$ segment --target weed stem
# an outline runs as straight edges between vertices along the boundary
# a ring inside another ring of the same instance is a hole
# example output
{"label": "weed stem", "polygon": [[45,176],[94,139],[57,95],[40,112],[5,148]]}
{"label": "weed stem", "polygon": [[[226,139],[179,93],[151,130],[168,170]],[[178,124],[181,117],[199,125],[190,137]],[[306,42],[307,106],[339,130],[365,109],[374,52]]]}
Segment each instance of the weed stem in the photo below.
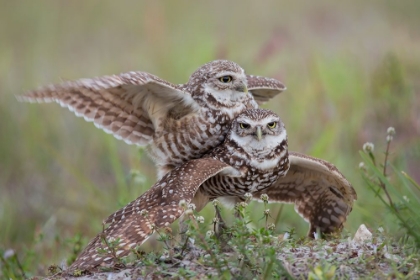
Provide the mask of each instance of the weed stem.
{"label": "weed stem", "polygon": [[[387,141],[387,145],[385,155],[383,170],[383,174],[386,178],[387,174],[387,170],[388,160],[390,145],[391,141]],[[389,194],[386,188],[385,184],[381,179],[380,181],[380,185],[384,191],[387,197],[390,204],[390,206],[394,211],[398,212],[399,211],[395,208],[390,195]]]}

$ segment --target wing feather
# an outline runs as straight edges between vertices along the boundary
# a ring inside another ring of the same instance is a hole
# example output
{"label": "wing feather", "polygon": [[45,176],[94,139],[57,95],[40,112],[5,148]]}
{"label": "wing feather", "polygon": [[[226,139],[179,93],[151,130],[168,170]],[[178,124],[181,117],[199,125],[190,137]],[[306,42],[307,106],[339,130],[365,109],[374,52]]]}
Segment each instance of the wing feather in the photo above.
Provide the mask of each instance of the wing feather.
{"label": "wing feather", "polygon": [[[70,272],[76,270],[91,270],[101,266],[105,266],[109,267],[115,264],[115,257],[112,252],[104,243],[104,237],[107,240],[118,240],[118,245],[114,248],[114,252],[119,258],[127,255],[134,249],[146,241],[155,230],[170,225],[184,213],[184,208],[179,204],[183,199],[187,205],[192,201],[201,184],[209,178],[221,172],[236,174],[236,170],[227,164],[211,158],[203,158],[190,161],[168,173],[150,189],[138,198],[108,217],[103,223],[109,226],[92,240],[69,268]],[[100,251],[106,252],[100,255]]]}
{"label": "wing feather", "polygon": [[271,78],[264,77],[251,75],[247,75],[248,90],[250,91],[259,105],[260,105],[266,102],[277,95],[286,90],[286,88],[283,83],[275,79]]}
{"label": "wing feather", "polygon": [[295,209],[310,225],[309,236],[313,237],[313,233],[318,229],[323,233],[330,233],[341,229],[348,215],[352,209],[353,202],[357,199],[357,195],[351,184],[335,166],[323,160],[294,152],[289,152],[290,168],[286,176],[280,178],[269,188],[253,194],[255,199],[260,199],[261,194],[266,193],[270,202],[283,202],[295,204]]}
{"label": "wing feather", "polygon": [[197,105],[190,95],[182,90],[180,86],[172,84],[148,73],[142,72],[130,72],[117,75],[106,76],[89,79],[82,79],[44,87],[37,90],[31,91],[22,96],[17,97],[20,101],[37,102],[58,102],[62,107],[67,107],[78,116],[83,117],[87,121],[91,121],[99,128],[130,144],[136,144],[142,146],[149,144],[152,139],[160,118],[171,110],[180,111],[184,115],[196,110]]}

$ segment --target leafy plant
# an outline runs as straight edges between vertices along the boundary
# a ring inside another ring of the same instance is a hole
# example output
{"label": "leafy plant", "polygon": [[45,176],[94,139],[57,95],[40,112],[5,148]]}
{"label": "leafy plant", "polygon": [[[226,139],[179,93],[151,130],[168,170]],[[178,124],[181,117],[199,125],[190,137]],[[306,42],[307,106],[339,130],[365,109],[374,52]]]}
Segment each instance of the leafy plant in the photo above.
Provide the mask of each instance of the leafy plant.
{"label": "leafy plant", "polygon": [[[384,155],[383,163],[379,164],[377,158],[374,153],[374,145],[371,143],[365,143],[363,150],[360,154],[363,160],[359,166],[363,171],[363,178],[367,185],[382,202],[386,206],[388,210],[398,221],[401,226],[414,241],[417,247],[420,248],[420,212],[417,210],[420,209],[420,186],[405,172],[389,164],[390,149],[395,133],[395,129],[391,127],[387,129],[386,144],[386,149]],[[395,183],[388,175],[390,165],[395,175]]]}

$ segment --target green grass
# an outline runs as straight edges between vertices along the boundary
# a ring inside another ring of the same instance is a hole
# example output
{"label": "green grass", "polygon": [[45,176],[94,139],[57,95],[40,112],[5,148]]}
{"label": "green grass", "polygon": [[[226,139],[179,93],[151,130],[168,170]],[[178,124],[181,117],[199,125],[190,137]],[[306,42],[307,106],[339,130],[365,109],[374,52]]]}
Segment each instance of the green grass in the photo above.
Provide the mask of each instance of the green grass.
{"label": "green grass", "polygon": [[420,207],[420,186],[405,172],[391,166],[395,174],[393,180],[388,176],[389,163],[388,158],[391,152],[391,146],[395,133],[395,129],[391,126],[387,131],[387,135],[386,139],[387,143],[383,163],[379,163],[374,151],[374,145],[371,143],[366,143],[363,148],[364,152],[360,154],[363,159],[359,166],[363,171],[363,177],[367,185],[371,190],[387,209],[390,214],[394,217],[402,229],[406,231],[407,237],[411,238],[417,248],[420,248],[420,214],[417,212]]}
{"label": "green grass", "polygon": [[[78,2],[45,0],[40,1],[1,1],[0,22],[0,253],[13,249],[26,275],[45,275],[49,264],[59,264],[74,255],[74,237],[80,234],[83,245],[101,230],[101,220],[148,189],[155,181],[155,170],[144,152],[115,139],[55,104],[34,105],[17,102],[14,95],[42,85],[63,80],[136,70],[146,71],[176,83],[183,83],[198,66],[213,59],[226,58],[238,62],[248,73],[275,77],[287,84],[288,90],[265,106],[278,113],[286,125],[291,149],[325,159],[335,164],[353,184],[359,196],[344,229],[353,235],[362,222],[374,231],[382,226],[396,241],[407,233],[381,200],[368,188],[358,168],[361,158],[358,152],[366,141],[375,142],[377,152],[386,151],[385,130],[392,125],[397,131],[389,161],[397,170],[405,172],[419,183],[418,167],[420,163],[420,91],[419,6],[418,2],[373,1],[369,3],[358,0],[341,4],[326,0],[311,3],[267,1],[263,3],[248,1],[192,3],[188,1],[166,2],[137,1],[123,4],[97,0]],[[298,238],[305,235],[308,227],[290,206],[271,205],[272,217],[282,213],[275,228],[278,234],[295,227]],[[402,179],[400,173],[389,168],[390,183],[400,192],[390,194],[398,201],[399,196],[412,197],[413,185]],[[208,221],[214,215],[210,206],[200,213]],[[159,242],[152,240],[143,246],[145,250],[159,246]],[[263,212],[263,205],[251,204],[256,213]],[[22,275],[19,269],[11,273],[18,278]],[[234,222],[226,215],[227,222]],[[261,218],[250,215],[252,220]]]}
{"label": "green grass", "polygon": [[[356,233],[357,237],[352,238],[348,233],[340,234],[324,239],[309,240],[297,237],[293,229],[278,235],[272,218],[267,213],[268,205],[264,204],[266,210],[256,214],[246,201],[235,206],[235,212],[239,218],[218,236],[210,228],[216,221],[207,221],[192,210],[187,214],[186,221],[188,229],[186,233],[191,242],[185,242],[169,228],[157,229],[157,239],[164,248],[145,253],[141,248],[135,248],[129,256],[119,257],[115,254],[120,240],[103,240],[106,250],[98,250],[99,255],[105,252],[113,252],[113,267],[99,269],[97,272],[77,270],[72,273],[76,276],[84,276],[88,279],[121,279],[117,277],[165,279],[169,277],[173,279],[307,279],[315,280],[328,279],[351,279],[355,277],[365,279],[412,279],[420,276],[418,269],[420,255],[411,238],[398,241],[381,227],[362,240],[362,235]],[[53,265],[49,270],[52,279],[64,279],[70,275]],[[250,212],[256,217],[260,216],[258,220],[252,220]],[[11,261],[7,263],[12,267],[18,266]],[[419,231],[418,225],[415,231]]]}

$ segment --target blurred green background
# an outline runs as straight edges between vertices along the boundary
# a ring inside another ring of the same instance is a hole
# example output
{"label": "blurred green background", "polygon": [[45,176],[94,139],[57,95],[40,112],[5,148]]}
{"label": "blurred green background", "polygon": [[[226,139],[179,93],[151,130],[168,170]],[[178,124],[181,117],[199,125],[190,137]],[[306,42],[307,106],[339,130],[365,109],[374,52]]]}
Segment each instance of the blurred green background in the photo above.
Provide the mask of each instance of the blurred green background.
{"label": "blurred green background", "polygon": [[[237,62],[250,74],[274,77],[284,82],[289,89],[266,106],[281,116],[288,130],[290,149],[325,159],[335,164],[353,184],[359,197],[346,224],[346,230],[353,234],[362,222],[372,229],[382,226],[396,236],[400,234],[398,226],[379,201],[364,185],[358,167],[360,159],[358,152],[366,141],[374,142],[380,157],[385,147],[386,128],[394,126],[397,132],[392,147],[391,161],[420,182],[420,1],[348,1],[344,3],[330,0],[314,1],[75,1],[54,0],[29,1],[10,1],[0,0],[0,249],[14,249],[33,273],[42,275],[51,263],[58,264],[71,254],[71,247],[66,240],[81,232],[85,243],[102,229],[101,220],[148,189],[155,181],[155,171],[152,163],[143,152],[103,132],[56,104],[29,104],[17,102],[14,96],[43,85],[73,79],[138,70],[150,72],[174,83],[184,83],[195,69],[210,60],[223,58]],[[306,235],[307,226],[289,204],[282,212],[276,229],[280,233],[295,226],[298,236]],[[262,217],[262,206],[251,204],[256,220]],[[214,213],[209,204],[202,214],[209,220]],[[275,219],[280,206],[273,205],[271,209]],[[151,242],[147,246],[154,248],[157,243]],[[231,216],[225,209],[225,217]]]}

